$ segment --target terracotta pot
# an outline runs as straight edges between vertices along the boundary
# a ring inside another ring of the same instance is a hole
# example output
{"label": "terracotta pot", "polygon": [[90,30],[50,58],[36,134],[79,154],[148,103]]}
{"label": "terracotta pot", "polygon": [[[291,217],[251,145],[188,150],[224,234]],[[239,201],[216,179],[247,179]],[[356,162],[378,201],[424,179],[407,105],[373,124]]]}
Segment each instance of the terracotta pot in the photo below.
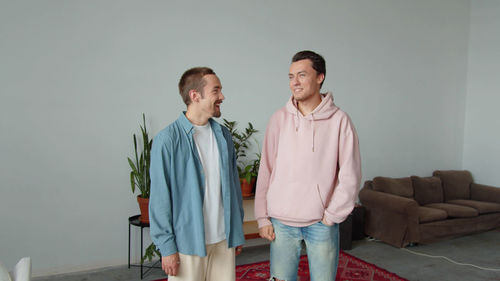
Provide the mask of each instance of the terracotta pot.
{"label": "terracotta pot", "polygon": [[137,196],[137,200],[139,204],[140,212],[141,210],[140,222],[145,223],[149,223],[149,209],[148,211],[149,205],[149,198],[143,198],[139,196]]}
{"label": "terracotta pot", "polygon": [[250,197],[254,195],[253,192],[253,187],[255,183],[256,179],[257,178],[252,178],[251,183],[248,183],[245,178],[240,178],[241,188],[243,198],[244,197]]}

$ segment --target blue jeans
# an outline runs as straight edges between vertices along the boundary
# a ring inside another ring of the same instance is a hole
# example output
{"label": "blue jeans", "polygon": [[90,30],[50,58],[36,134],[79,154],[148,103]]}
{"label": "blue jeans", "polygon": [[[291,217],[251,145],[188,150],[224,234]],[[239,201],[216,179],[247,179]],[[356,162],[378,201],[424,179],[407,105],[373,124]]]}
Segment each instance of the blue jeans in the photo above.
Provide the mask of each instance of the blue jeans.
{"label": "blue jeans", "polygon": [[281,280],[296,281],[300,256],[302,245],[302,240],[305,242],[308,258],[311,281],[335,281],[339,254],[339,236],[338,223],[328,227],[320,222],[304,227],[295,227],[284,225],[276,219],[272,218],[271,219],[275,234],[275,240],[271,242],[271,255],[270,266],[271,276]]}

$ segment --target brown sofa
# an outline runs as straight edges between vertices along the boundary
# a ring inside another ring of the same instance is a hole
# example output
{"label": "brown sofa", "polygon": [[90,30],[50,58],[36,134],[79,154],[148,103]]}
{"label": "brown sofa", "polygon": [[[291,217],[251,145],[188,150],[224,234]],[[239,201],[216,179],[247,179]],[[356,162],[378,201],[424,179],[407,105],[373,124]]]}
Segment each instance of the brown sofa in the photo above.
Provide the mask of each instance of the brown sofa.
{"label": "brown sofa", "polygon": [[360,192],[359,197],[362,204],[365,208],[365,234],[397,247],[404,247],[412,243],[428,243],[447,238],[494,229],[500,226],[500,188],[473,183],[471,174],[467,171],[435,171],[432,177],[420,177],[414,176],[403,178],[376,177],[370,181],[366,181],[364,187]]}

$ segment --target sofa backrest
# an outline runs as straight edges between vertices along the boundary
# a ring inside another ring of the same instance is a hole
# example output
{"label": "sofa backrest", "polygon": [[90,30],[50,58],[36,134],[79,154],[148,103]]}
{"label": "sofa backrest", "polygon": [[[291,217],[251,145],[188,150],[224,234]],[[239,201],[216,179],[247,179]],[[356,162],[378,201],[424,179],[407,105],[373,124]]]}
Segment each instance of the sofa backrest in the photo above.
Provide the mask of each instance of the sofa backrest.
{"label": "sofa backrest", "polygon": [[443,189],[444,197],[444,201],[459,199],[470,199],[470,186],[472,182],[472,176],[470,172],[465,170],[461,171],[453,170],[443,171],[437,170],[433,172],[433,176],[438,176],[441,180]]}
{"label": "sofa backrest", "polygon": [[441,179],[438,177],[432,176],[434,177],[425,177],[411,176],[412,183],[414,190],[414,195],[415,199],[420,205],[424,205],[434,203],[443,203],[444,199],[442,184]]}
{"label": "sofa backrest", "polygon": [[412,183],[410,177],[400,178],[379,177],[375,177],[372,182],[373,190],[392,194],[409,198],[413,198],[414,194]]}

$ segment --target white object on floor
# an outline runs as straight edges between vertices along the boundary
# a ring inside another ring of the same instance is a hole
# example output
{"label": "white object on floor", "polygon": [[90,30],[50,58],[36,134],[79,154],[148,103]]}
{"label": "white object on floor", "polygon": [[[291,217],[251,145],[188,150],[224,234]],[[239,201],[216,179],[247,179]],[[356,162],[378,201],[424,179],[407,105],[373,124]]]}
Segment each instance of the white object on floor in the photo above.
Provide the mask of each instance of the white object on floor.
{"label": "white object on floor", "polygon": [[413,254],[433,258],[441,258],[446,260],[452,263],[463,266],[469,266],[477,268],[482,270],[491,271],[499,271],[500,273],[500,268],[490,268],[478,266],[473,264],[463,263],[457,262],[447,257],[443,256],[438,256],[430,255],[413,251],[410,250],[405,248],[400,248],[402,249]]}
{"label": "white object on floor", "polygon": [[24,257],[15,265],[13,270],[9,272],[8,271],[6,267],[1,263],[0,264],[0,281],[30,281],[31,279],[31,270],[32,272],[31,263],[31,258],[29,257]]}
{"label": "white object on floor", "polygon": [[0,261],[0,281],[12,281],[12,278],[11,280],[10,275],[6,267]]}

